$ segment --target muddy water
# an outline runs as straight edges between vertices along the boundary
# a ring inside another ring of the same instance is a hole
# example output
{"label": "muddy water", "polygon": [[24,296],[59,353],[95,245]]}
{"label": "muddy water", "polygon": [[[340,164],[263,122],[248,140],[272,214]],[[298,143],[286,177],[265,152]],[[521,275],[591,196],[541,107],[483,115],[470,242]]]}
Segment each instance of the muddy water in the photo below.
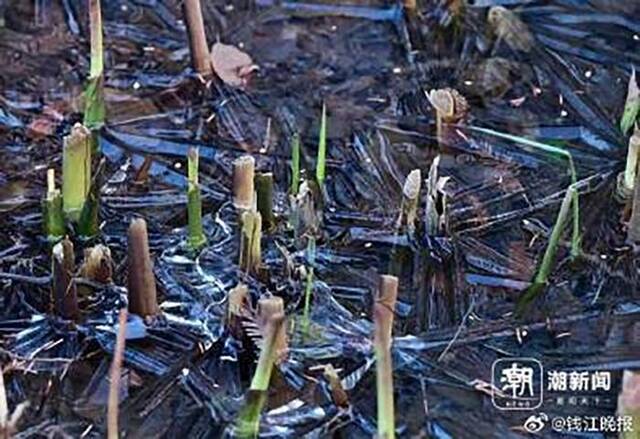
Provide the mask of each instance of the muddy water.
{"label": "muddy water", "polygon": [[[208,39],[243,48],[260,67],[243,91],[216,81],[204,85],[191,69],[180,5],[170,1],[103,1],[108,122],[100,134],[101,149],[108,162],[102,193],[102,241],[111,247],[116,262],[115,284],[125,285],[126,225],[134,215],[148,219],[164,318],[151,327],[135,317],[130,318],[120,410],[122,428],[132,437],[219,437],[236,415],[252,375],[255,349],[230,337],[223,327],[227,293],[240,279],[249,285],[253,299],[267,291],[284,297],[291,317],[302,313],[304,282],[285,276],[283,247],[297,264],[308,263],[304,248],[287,228],[291,137],[301,135],[303,169],[313,177],[321,109],[324,102],[328,117],[328,159],[322,230],[317,240],[311,338],[292,332],[289,357],[277,370],[261,430],[265,436],[370,437],[376,430],[375,386],[370,311],[378,273],[392,272],[400,277],[394,344],[397,426],[399,436],[424,435],[441,438],[516,437],[529,412],[498,412],[484,390],[491,381],[491,364],[498,358],[533,356],[550,369],[611,370],[613,387],[586,405],[560,405],[561,394],[547,393],[541,410],[550,416],[613,415],[621,369],[640,367],[637,258],[626,243],[621,207],[613,198],[616,174],[623,169],[626,141],[618,127],[631,66],[640,64],[640,9],[632,2],[566,2],[476,1],[462,9],[457,1],[427,1],[418,14],[405,16],[395,2],[202,2]],[[114,285],[82,299],[83,319],[75,328],[48,316],[49,248],[41,233],[40,205],[47,167],[61,168],[61,139],[82,116],[81,94],[89,67],[86,4],[64,0],[4,1],[0,36],[0,212],[0,255],[2,355],[10,407],[25,399],[32,401],[22,423],[20,436],[59,435],[98,437],[104,435],[108,368],[114,344],[113,328],[124,289]],[[232,161],[247,151],[255,156],[258,169],[275,173],[278,229],[263,240],[263,259],[271,275],[266,279],[249,278],[239,270],[235,213],[230,203]],[[512,318],[515,303],[534,275],[565,190],[571,181],[566,161],[503,134],[530,138],[571,152],[579,182],[584,259],[569,262],[567,241],[562,246],[549,288],[524,322]],[[437,155],[442,228],[409,233],[396,227],[404,178],[418,167],[425,179]],[[199,146],[207,246],[196,258],[185,249],[185,157],[189,146]],[[438,144],[433,110],[424,92],[441,87],[454,87],[468,100],[470,111],[445,143]],[[329,363],[337,367],[352,404],[349,410],[337,409],[314,366]],[[504,3],[521,19],[515,30],[487,20],[488,6]],[[147,178],[138,178],[145,159],[151,163]],[[557,437],[547,428],[543,437]]]}

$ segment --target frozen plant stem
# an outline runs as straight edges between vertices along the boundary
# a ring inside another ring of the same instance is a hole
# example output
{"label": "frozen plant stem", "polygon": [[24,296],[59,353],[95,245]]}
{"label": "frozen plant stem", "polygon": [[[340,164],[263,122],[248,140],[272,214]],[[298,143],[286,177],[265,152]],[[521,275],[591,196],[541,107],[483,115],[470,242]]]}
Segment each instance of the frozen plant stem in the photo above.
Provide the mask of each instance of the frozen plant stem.
{"label": "frozen plant stem", "polygon": [[253,157],[249,155],[245,155],[238,158],[234,161],[233,182],[234,204],[235,208],[241,210],[247,210],[252,208],[254,204],[254,187],[255,161]]}
{"label": "frozen plant stem", "polygon": [[376,362],[377,413],[378,429],[378,438],[385,439],[393,439],[395,435],[395,428],[393,382],[393,370],[391,352],[392,331],[398,286],[398,277],[382,274],[379,281],[379,294],[373,308],[374,322],[374,346]]}
{"label": "frozen plant stem", "polygon": [[291,160],[291,169],[292,177],[290,191],[291,195],[297,195],[298,193],[300,181],[300,138],[298,133],[295,133],[293,137],[291,147],[292,147]]}
{"label": "frozen plant stem", "polygon": [[128,284],[129,311],[142,317],[155,316],[158,312],[156,285],[148,242],[147,225],[145,220],[140,218],[132,220],[128,232],[128,267],[129,271]]}
{"label": "frozen plant stem", "polygon": [[277,343],[278,335],[281,331],[284,320],[284,314],[277,314],[270,317],[265,326],[263,341],[257,367],[255,371],[245,405],[241,411],[236,426],[236,434],[241,438],[254,438],[258,436],[259,428],[260,415],[266,400],[268,388],[277,355]]}
{"label": "frozen plant stem", "polygon": [[203,231],[202,220],[202,213],[201,194],[198,179],[198,167],[199,157],[198,150],[194,148],[190,148],[188,154],[188,203],[187,207],[188,219],[188,243],[190,248],[194,250],[199,250],[206,242],[206,238]]}
{"label": "frozen plant stem", "polygon": [[212,65],[208,48],[206,37],[200,0],[184,0],[183,5],[183,11],[187,26],[192,64],[194,70],[204,76],[209,76],[212,72]]}
{"label": "frozen plant stem", "polygon": [[91,182],[91,133],[87,128],[77,122],[72,129],[70,134],[64,138],[63,147],[63,182],[62,186],[63,202],[63,209],[66,216],[73,221],[78,221],[89,191]]}
{"label": "frozen plant stem", "polygon": [[270,173],[260,173],[255,176],[255,183],[254,181],[257,197],[257,209],[262,218],[262,226],[265,231],[271,230],[275,225],[273,210],[273,189],[274,183],[273,178],[273,174],[269,172]]}
{"label": "frozen plant stem", "polygon": [[49,240],[59,240],[65,233],[65,227],[63,211],[63,202],[60,190],[55,188],[55,173],[54,169],[48,169],[47,176],[47,194],[43,204],[43,216],[44,230]]}
{"label": "frozen plant stem", "polygon": [[100,0],[89,0],[90,31],[91,47],[91,61],[89,79],[85,93],[85,101],[84,124],[90,129],[98,129],[103,125],[105,117],[105,109],[103,85],[104,58],[103,49],[103,40],[102,21]]}
{"label": "frozen plant stem", "polygon": [[326,146],[327,126],[326,109],[326,105],[323,103],[319,135],[318,151],[317,155],[316,174],[316,179],[321,191],[322,191],[326,174]]}
{"label": "frozen plant stem", "polygon": [[124,356],[126,330],[127,320],[127,310],[123,308],[119,311],[118,328],[112,363],[110,370],[110,379],[107,414],[107,423],[108,439],[118,439],[118,412],[120,388],[120,382],[123,358]]}
{"label": "frozen plant stem", "polygon": [[55,314],[65,319],[72,320],[77,319],[79,313],[77,299],[77,294],[76,285],[73,279],[74,271],[75,273],[74,248],[73,243],[67,238],[55,245],[52,250],[52,298]]}

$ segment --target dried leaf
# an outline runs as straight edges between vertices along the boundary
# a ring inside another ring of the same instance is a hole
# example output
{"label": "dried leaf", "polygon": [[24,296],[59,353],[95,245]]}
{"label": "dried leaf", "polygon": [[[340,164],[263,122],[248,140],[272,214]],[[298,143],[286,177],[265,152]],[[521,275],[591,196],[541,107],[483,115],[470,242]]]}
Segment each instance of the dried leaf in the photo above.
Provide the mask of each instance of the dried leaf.
{"label": "dried leaf", "polygon": [[216,74],[222,81],[229,85],[236,87],[245,87],[252,72],[258,69],[249,55],[234,46],[217,43],[212,46],[211,53],[211,58],[213,67]]}

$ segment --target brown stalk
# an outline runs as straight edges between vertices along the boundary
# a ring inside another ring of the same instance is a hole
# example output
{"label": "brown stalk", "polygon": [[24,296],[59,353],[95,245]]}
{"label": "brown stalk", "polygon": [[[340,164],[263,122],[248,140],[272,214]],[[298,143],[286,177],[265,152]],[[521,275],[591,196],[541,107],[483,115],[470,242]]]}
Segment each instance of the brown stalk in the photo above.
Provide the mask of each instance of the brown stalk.
{"label": "brown stalk", "polygon": [[148,242],[147,225],[145,220],[140,218],[132,220],[128,233],[128,260],[129,276],[128,281],[129,311],[144,317],[157,315],[158,311],[156,285],[153,269],[153,265],[150,254]]}
{"label": "brown stalk", "polygon": [[210,76],[213,71],[206,37],[200,0],[184,0],[183,5],[183,12],[187,26],[192,64],[195,71],[205,76]]}
{"label": "brown stalk", "polygon": [[245,155],[238,158],[234,161],[233,184],[234,204],[237,209],[242,209],[247,210],[252,208],[254,204],[254,187],[255,159],[249,155]]}
{"label": "brown stalk", "polygon": [[65,319],[76,320],[79,314],[76,285],[73,278],[75,272],[74,249],[73,243],[66,236],[65,239],[54,246],[52,252],[52,300],[55,314],[59,315]]}
{"label": "brown stalk", "polygon": [[[269,297],[263,297],[259,299],[258,306],[258,324],[263,334],[267,332],[268,323],[276,316],[285,316],[284,309],[284,303],[282,298],[277,296],[273,296]],[[288,350],[288,343],[286,331],[286,327],[285,324],[278,326],[278,331],[275,336],[276,338],[274,343],[276,355],[276,362],[279,363],[285,358]]]}
{"label": "brown stalk", "polygon": [[118,439],[118,413],[120,380],[125,347],[125,340],[127,321],[127,310],[123,308],[119,311],[118,330],[112,363],[110,370],[110,379],[107,414],[107,435],[108,439]]}

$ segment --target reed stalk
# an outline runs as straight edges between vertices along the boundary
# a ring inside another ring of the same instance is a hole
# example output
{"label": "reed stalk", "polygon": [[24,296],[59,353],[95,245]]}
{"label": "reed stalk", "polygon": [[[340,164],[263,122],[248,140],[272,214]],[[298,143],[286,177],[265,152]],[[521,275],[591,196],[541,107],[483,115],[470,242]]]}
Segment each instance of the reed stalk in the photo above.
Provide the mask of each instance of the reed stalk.
{"label": "reed stalk", "polygon": [[118,413],[121,373],[126,340],[127,310],[124,308],[119,311],[118,328],[112,363],[110,370],[110,378],[107,413],[107,435],[108,439],[118,439],[119,435],[118,420]]}
{"label": "reed stalk", "polygon": [[255,164],[255,159],[249,155],[245,155],[238,158],[234,161],[233,183],[234,195],[234,206],[240,210],[248,210],[252,208],[254,204],[254,186]]}
{"label": "reed stalk", "polygon": [[373,307],[374,323],[374,346],[376,362],[376,373],[378,438],[385,439],[393,439],[395,435],[395,424],[394,405],[393,372],[391,353],[392,331],[398,286],[398,278],[390,275],[381,275],[379,281],[378,297]]}
{"label": "reed stalk", "polygon": [[48,169],[47,176],[47,193],[43,203],[43,221],[44,231],[50,241],[56,241],[63,237],[66,231],[65,226],[63,210],[63,201],[61,191],[55,187],[55,173],[54,169]]}
{"label": "reed stalk", "polygon": [[300,138],[298,133],[295,133],[293,137],[291,146],[292,150],[291,155],[291,171],[292,177],[290,190],[290,194],[294,196],[298,194],[299,187],[300,183],[300,154],[301,150],[300,143]]}
{"label": "reed stalk", "polygon": [[78,221],[79,219],[91,186],[91,133],[87,128],[77,122],[72,129],[70,134],[64,138],[63,153],[63,182],[62,186],[63,202],[63,211],[68,218],[73,221]]}
{"label": "reed stalk", "polygon": [[195,71],[204,76],[210,76],[213,70],[209,51],[206,36],[200,0],[183,0],[183,12],[187,27],[192,65]]}
{"label": "reed stalk", "polygon": [[145,219],[138,218],[131,221],[128,232],[128,286],[129,308],[130,312],[144,317],[153,316],[158,313],[157,294],[155,277],[153,271],[153,265],[150,254],[148,241],[147,226]]}
{"label": "reed stalk", "polygon": [[264,231],[271,231],[275,225],[275,219],[273,211],[273,189],[274,185],[273,174],[269,172],[270,173],[260,173],[256,175],[254,183],[257,197],[257,209],[262,218],[262,227]]}
{"label": "reed stalk", "polygon": [[201,193],[198,178],[198,169],[199,155],[198,150],[194,148],[190,148],[188,154],[188,192],[187,196],[188,200],[187,208],[188,218],[188,244],[190,248],[196,251],[206,244],[206,238],[203,230],[202,219],[202,212]]}
{"label": "reed stalk", "polygon": [[79,316],[79,311],[77,299],[77,291],[75,282],[73,278],[75,271],[75,257],[73,244],[67,237],[54,246],[52,250],[52,286],[51,293],[54,311],[56,315],[68,320],[76,320]]}
{"label": "reed stalk", "polygon": [[316,179],[321,191],[323,190],[326,173],[326,146],[327,128],[326,105],[323,103],[320,125],[319,136],[316,170]]}

